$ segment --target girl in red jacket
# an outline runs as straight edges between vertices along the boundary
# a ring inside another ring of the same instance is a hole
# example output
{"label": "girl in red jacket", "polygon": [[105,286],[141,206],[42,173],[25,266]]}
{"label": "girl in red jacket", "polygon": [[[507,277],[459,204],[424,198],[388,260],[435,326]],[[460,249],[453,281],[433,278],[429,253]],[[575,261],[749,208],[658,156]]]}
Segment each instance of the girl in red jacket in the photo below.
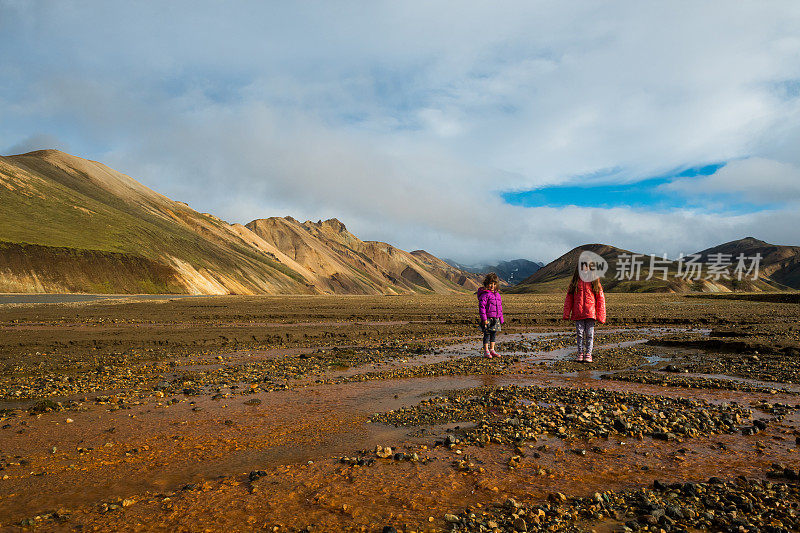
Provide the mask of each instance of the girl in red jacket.
{"label": "girl in red jacket", "polygon": [[595,320],[605,324],[606,318],[606,310],[604,294],[599,278],[589,282],[582,280],[577,266],[569,285],[563,311],[563,320],[573,319],[576,325],[578,351],[577,356],[577,362],[592,362],[592,352]]}

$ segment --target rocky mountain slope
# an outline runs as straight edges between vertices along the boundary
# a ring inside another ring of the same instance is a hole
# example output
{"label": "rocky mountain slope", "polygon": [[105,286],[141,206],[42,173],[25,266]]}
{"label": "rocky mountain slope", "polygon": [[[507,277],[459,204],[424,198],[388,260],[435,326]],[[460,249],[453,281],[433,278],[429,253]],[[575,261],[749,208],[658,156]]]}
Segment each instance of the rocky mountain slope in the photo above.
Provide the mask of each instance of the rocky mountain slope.
{"label": "rocky mountain slope", "polygon": [[757,254],[761,255],[760,268],[760,275],[768,278],[773,281],[793,288],[800,289],[800,246],[787,246],[770,244],[751,237],[725,243],[696,253],[707,261],[710,254],[729,254],[735,263],[738,255],[743,253],[745,257],[753,257]]}
{"label": "rocky mountain slope", "polygon": [[[605,290],[609,292],[681,292],[700,291],[704,292],[755,291],[768,291],[800,289],[800,247],[774,245],[749,237],[710,248],[696,253],[699,262],[703,263],[700,279],[688,279],[678,276],[678,262],[674,260],[658,264],[650,277],[650,256],[639,254],[640,265],[638,278],[632,271],[630,258],[634,252],[603,244],[587,244],[575,248],[548,264],[508,291],[519,293],[561,292],[566,290],[581,252],[585,250],[593,252],[603,257],[609,264],[608,271],[601,281]],[[750,260],[757,252],[761,254],[758,277],[754,281],[749,274],[739,281],[733,273],[740,253],[747,259],[745,266],[750,266]],[[732,279],[709,277],[708,265],[719,258],[732,262],[728,269]],[[658,266],[667,267],[667,280],[663,279],[664,273]],[[728,254],[720,258],[717,253]],[[681,272],[686,272],[685,264]]]}
{"label": "rocky mountain slope", "polygon": [[104,165],[54,150],[45,150],[0,158],[0,283],[0,292],[93,292],[116,293],[267,294],[340,293],[391,294],[414,292],[451,292],[475,290],[477,277],[460,271],[423,252],[408,253],[384,243],[359,241],[336,220],[302,224],[284,219],[287,223],[268,230],[269,225],[257,220],[246,226],[228,223],[212,215],[199,212],[155,192],[131,178]]}
{"label": "rocky mountain slope", "polygon": [[475,290],[478,286],[477,276],[455,269],[434,256],[423,251],[406,252],[386,243],[374,241],[362,241],[350,233],[342,223],[336,219],[314,222],[308,221],[301,223],[291,217],[273,218],[253,220],[247,226],[255,235],[273,244],[281,252],[304,267],[301,274],[315,286],[326,292],[369,294],[385,292],[410,292],[422,290],[439,293],[461,290]]}

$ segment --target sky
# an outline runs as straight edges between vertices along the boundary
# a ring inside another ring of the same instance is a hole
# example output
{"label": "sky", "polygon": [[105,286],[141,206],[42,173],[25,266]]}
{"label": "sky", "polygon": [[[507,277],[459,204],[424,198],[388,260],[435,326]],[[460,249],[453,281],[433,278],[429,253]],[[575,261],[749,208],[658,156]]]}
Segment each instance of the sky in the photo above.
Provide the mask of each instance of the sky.
{"label": "sky", "polygon": [[420,249],[470,265],[519,258],[548,262],[580,244],[600,242],[643,253],[679,255],[748,236],[779,244],[800,244],[800,1],[460,2],[421,1],[387,2],[30,1],[0,0],[0,154],[7,155],[51,147],[107,164],[171,198],[234,223],[287,214],[304,221],[338,217],[360,239],[386,241],[407,250]]}

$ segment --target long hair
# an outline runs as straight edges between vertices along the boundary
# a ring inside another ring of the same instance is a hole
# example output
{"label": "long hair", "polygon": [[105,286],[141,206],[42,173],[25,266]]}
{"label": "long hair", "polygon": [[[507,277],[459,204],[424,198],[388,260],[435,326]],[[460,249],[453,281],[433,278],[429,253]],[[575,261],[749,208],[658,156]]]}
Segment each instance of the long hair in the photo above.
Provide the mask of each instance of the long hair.
{"label": "long hair", "polygon": [[[568,287],[567,293],[569,294],[575,292],[577,285],[580,278],[579,269],[579,265],[576,265],[574,272]],[[602,286],[599,279],[596,279],[591,282],[592,287],[592,291],[597,295],[602,290]]]}
{"label": "long hair", "polygon": [[487,274],[484,279],[482,285],[483,283],[483,287],[488,288],[493,283],[497,284],[499,289],[499,278],[496,273],[492,272],[488,274]]}

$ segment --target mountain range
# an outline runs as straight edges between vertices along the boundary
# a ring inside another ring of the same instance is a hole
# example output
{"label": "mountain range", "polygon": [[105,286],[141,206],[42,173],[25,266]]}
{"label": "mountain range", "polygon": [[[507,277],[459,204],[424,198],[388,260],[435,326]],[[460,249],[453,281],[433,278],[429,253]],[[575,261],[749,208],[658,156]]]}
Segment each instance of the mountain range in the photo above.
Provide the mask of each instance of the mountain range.
{"label": "mountain range", "polygon": [[369,294],[436,293],[475,291],[480,277],[453,267],[424,251],[406,252],[386,243],[358,240],[337,219],[301,223],[289,217],[255,220],[246,225],[230,224],[212,214],[196,212],[183,202],[175,201],[102,164],[54,150],[42,150],[0,159],[0,292],[179,293],[202,294],[307,294],[330,293]]}
{"label": "mountain range", "polygon": [[[681,266],[676,259],[664,261],[657,256],[651,277],[650,255],[638,254],[640,264],[638,277],[632,270],[634,252],[603,244],[588,244],[576,247],[539,270],[507,291],[515,293],[542,293],[561,292],[566,289],[582,251],[588,251],[598,254],[608,262],[608,271],[600,281],[607,292],[684,292],[697,291],[706,292],[749,291],[774,291],[800,289],[800,247],[775,245],[750,237],[726,243],[691,254],[703,265],[699,275],[679,276],[679,265],[683,274],[687,273],[686,258]],[[752,279],[754,272],[739,279],[735,274],[739,253],[744,255],[746,269],[752,265],[752,258],[759,254],[757,279]],[[727,277],[723,275],[717,276],[708,268],[709,264],[721,260],[726,263]]]}
{"label": "mountain range", "polygon": [[483,265],[466,265],[447,259],[443,260],[456,268],[469,272],[484,275],[490,272],[494,272],[504,281],[510,285],[515,285],[526,279],[545,265],[540,262],[536,262],[525,259],[517,259],[508,261],[504,261],[491,265],[487,264]]}
{"label": "mountain range", "polygon": [[522,259],[474,268],[447,262],[421,250],[407,252],[384,242],[359,240],[338,219],[299,222],[291,217],[256,219],[245,225],[231,224],[211,214],[197,212],[184,203],[167,198],[131,178],[100,163],[53,150],[42,150],[19,155],[0,157],[0,292],[234,294],[349,294],[468,293],[475,291],[485,272],[494,271],[509,284],[508,293],[563,292],[582,250],[594,251],[609,262],[609,272],[602,282],[608,291],[643,292],[723,291],[738,290],[770,291],[800,288],[800,247],[775,245],[750,237],[697,252],[703,262],[713,259],[714,254],[762,256],[758,280],[712,279],[684,280],[677,276],[678,262],[667,261],[668,279],[648,278],[648,256],[644,256],[640,279],[614,279],[620,255],[633,253],[605,244],[589,244],[575,248],[546,265]]}

